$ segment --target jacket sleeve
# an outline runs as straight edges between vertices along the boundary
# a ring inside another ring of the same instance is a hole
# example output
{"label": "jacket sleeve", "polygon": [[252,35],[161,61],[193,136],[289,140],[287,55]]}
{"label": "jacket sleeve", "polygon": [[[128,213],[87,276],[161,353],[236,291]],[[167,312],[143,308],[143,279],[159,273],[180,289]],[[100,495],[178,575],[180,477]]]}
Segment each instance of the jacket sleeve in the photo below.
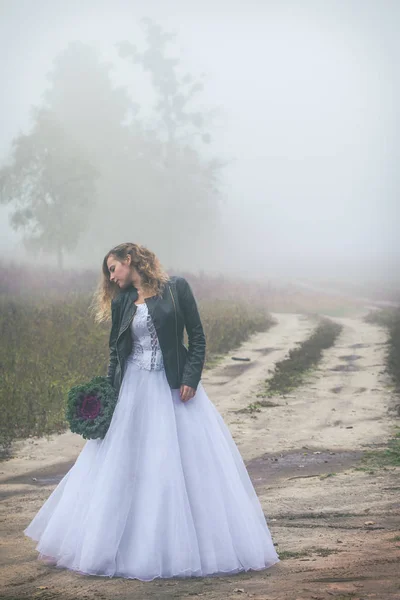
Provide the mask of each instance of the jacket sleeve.
{"label": "jacket sleeve", "polygon": [[188,354],[184,369],[181,383],[196,389],[200,380],[204,364],[205,358],[206,341],[196,301],[190,286],[188,282],[183,278],[178,278],[176,284],[179,304],[184,317],[184,321],[188,337]]}
{"label": "jacket sleeve", "polygon": [[113,299],[111,307],[112,319],[111,330],[109,340],[109,362],[106,380],[112,385],[113,385],[116,366],[117,366],[117,347],[116,347],[119,328],[118,309],[116,304]]}

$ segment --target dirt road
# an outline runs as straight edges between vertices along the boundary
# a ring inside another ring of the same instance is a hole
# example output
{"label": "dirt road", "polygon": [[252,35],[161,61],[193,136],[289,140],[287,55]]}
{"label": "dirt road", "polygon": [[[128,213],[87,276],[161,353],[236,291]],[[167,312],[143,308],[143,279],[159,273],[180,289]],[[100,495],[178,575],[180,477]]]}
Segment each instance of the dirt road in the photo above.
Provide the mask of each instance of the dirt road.
{"label": "dirt road", "polygon": [[[360,470],[362,451],[385,444],[396,420],[394,405],[384,374],[386,331],[357,319],[334,319],[342,323],[343,330],[334,347],[326,351],[318,369],[311,375],[308,383],[289,396],[270,398],[273,406],[248,414],[237,412],[255,401],[273,365],[310,334],[315,323],[300,315],[278,314],[276,326],[265,333],[257,334],[202,378],[207,392],[229,426],[244,459],[262,504],[282,561],[269,570],[224,577],[184,580],[156,580],[149,582],[84,576],[44,565],[36,560],[35,544],[23,536],[22,531],[58,482],[73,463],[83,444],[79,437],[69,433],[48,440],[28,441],[19,445],[15,458],[0,464],[0,492],[2,501],[1,530],[0,598],[77,599],[186,599],[198,596],[207,600],[250,598],[254,600],[369,599],[387,600],[400,597],[400,490],[399,469]],[[232,360],[232,356],[251,359],[245,362]]]}

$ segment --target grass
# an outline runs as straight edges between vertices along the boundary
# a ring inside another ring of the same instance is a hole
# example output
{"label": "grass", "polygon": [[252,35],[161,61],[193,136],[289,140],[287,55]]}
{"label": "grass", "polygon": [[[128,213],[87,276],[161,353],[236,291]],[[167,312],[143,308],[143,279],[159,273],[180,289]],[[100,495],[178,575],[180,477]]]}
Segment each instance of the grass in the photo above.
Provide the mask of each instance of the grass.
{"label": "grass", "polygon": [[[352,304],[347,302],[343,302],[345,303],[332,306],[328,305],[325,310],[320,310],[317,312],[314,311],[310,312],[305,312],[302,314],[306,314],[311,317],[318,316],[322,315],[326,317],[355,317],[359,315],[362,310],[362,306],[358,304]],[[323,305],[321,308],[324,309]]]}
{"label": "grass", "polygon": [[389,336],[388,341],[386,357],[386,370],[393,383],[393,390],[400,394],[400,308],[389,308],[391,309],[375,310],[369,313],[365,318],[366,322],[379,325],[388,329]]}
{"label": "grass", "polygon": [[263,400],[249,404],[247,407],[234,411],[236,413],[252,414],[257,412],[261,412],[261,408],[270,407],[276,407],[280,405],[271,401]]}
{"label": "grass", "polygon": [[337,476],[337,473],[331,472],[333,473],[328,473],[324,474],[319,477],[320,480],[323,480],[328,478]]}
{"label": "grass", "polygon": [[395,542],[400,542],[400,535],[397,535],[392,538],[391,539],[390,541]]}
{"label": "grass", "polygon": [[[365,318],[366,322],[387,328],[389,334],[386,357],[386,371],[394,384],[390,386],[393,393],[400,394],[400,308],[389,308],[381,310],[372,310]],[[389,440],[385,448],[366,452],[363,458],[363,462],[365,466],[363,469],[372,474],[376,468],[383,468],[391,466],[397,467],[400,466],[400,427],[396,427],[393,435]]]}
{"label": "grass", "polygon": [[385,309],[378,309],[370,311],[364,318],[365,322],[381,326],[390,328],[397,321],[398,317],[399,309],[391,308]]}
{"label": "grass", "polygon": [[299,558],[310,557],[314,555],[325,557],[339,552],[339,550],[326,548],[311,547],[300,551],[278,551],[278,553],[280,560],[296,559]]}
{"label": "grass", "polygon": [[215,353],[215,354],[208,352],[207,354],[207,358],[206,362],[204,366],[204,370],[207,370],[212,369],[216,367],[222,362],[225,357],[224,355]]}
{"label": "grass", "polygon": [[287,358],[277,363],[272,378],[266,380],[265,396],[280,395],[285,395],[303,383],[307,376],[316,366],[321,359],[323,350],[333,346],[342,329],[342,326],[328,319],[324,318],[320,322],[310,337],[301,343],[299,347],[291,350]]}
{"label": "grass", "polygon": [[306,551],[281,551],[280,550],[279,555],[280,560],[285,560],[294,558],[298,558],[306,556],[309,556],[309,553]]}
{"label": "grass", "polygon": [[[0,456],[8,457],[13,440],[34,436],[41,436],[65,431],[67,427],[64,415],[66,394],[72,386],[107,372],[109,324],[96,325],[89,313],[90,293],[64,293],[59,297],[22,297],[3,294],[0,299]],[[213,302],[204,300],[198,303],[207,340],[206,367],[214,366],[224,353],[235,348],[256,331],[266,331],[274,322],[264,306],[234,302],[225,302],[220,299]]]}
{"label": "grass", "polygon": [[215,362],[215,356],[218,356],[236,348],[250,337],[254,333],[268,330],[275,323],[274,319],[270,316],[265,306],[258,304],[250,304],[238,301],[232,302],[228,302],[223,299],[217,299],[215,300],[200,300],[199,307],[201,317],[207,340],[207,363],[210,355],[212,361]]}
{"label": "grass", "polygon": [[[272,378],[266,381],[265,391],[256,395],[259,399],[277,395],[284,395],[290,392],[303,383],[307,376],[318,363],[322,357],[322,351],[332,346],[335,342],[343,327],[328,319],[324,318],[319,323],[315,330],[309,338],[300,344],[298,348],[292,349],[289,353],[289,357],[277,363]],[[280,405],[268,400],[260,400],[250,404],[245,408],[236,411],[234,412],[241,413],[252,414],[261,412],[261,409],[267,407],[275,407]]]}
{"label": "grass", "polygon": [[[71,386],[105,372],[108,360],[108,345],[109,325],[99,326],[92,321],[88,312],[88,306],[99,275],[98,271],[61,271],[45,267],[35,270],[30,266],[0,262],[0,449],[7,453],[14,439],[45,435],[65,430],[64,410],[65,394]],[[198,301],[207,339],[207,353],[205,369],[220,364],[223,354],[237,347],[253,333],[267,330],[274,322],[268,311],[314,313],[342,311],[344,298],[300,290],[293,285],[273,285],[269,282],[229,279],[220,275],[213,277],[180,273],[188,279]],[[249,411],[255,419],[258,411],[273,404],[260,400],[266,395],[260,395]]]}
{"label": "grass", "polygon": [[373,472],[373,468],[379,468],[391,466],[400,466],[400,427],[396,427],[393,437],[389,440],[386,448],[366,452],[362,460],[369,472]]}

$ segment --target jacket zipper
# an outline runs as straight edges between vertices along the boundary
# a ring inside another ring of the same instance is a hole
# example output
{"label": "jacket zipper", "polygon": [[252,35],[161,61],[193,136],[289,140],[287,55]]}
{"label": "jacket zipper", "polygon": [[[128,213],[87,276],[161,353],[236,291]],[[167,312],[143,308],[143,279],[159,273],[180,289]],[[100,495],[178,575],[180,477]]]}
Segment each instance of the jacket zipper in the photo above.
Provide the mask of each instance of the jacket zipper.
{"label": "jacket zipper", "polygon": [[178,372],[178,376],[179,378],[180,370],[179,356],[178,347],[178,342],[177,323],[177,315],[176,306],[173,293],[172,294],[171,286],[168,286],[170,292],[174,307],[175,319],[176,339],[176,348],[177,356]]}
{"label": "jacket zipper", "polygon": [[122,370],[119,356],[118,349],[118,341],[121,336],[129,327],[132,322],[136,311],[135,310],[127,325],[122,331],[120,331],[117,337],[116,344],[116,348],[117,358],[120,368],[121,376],[122,374]]}

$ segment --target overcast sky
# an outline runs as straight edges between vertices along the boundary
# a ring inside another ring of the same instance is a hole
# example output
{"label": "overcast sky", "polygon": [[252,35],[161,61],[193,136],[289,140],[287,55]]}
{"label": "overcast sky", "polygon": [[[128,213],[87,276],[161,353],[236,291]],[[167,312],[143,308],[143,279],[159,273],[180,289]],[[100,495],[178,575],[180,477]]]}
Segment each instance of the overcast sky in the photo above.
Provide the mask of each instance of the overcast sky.
{"label": "overcast sky", "polygon": [[[227,239],[221,251],[220,264],[244,268],[249,262],[257,269],[268,263],[270,273],[288,272],[320,272],[324,263],[331,275],[347,266],[349,273],[387,270],[400,255],[400,245],[395,230],[397,206],[399,202],[399,161],[400,155],[399,116],[400,2],[396,0],[280,0],[192,2],[158,0],[136,1],[34,0],[0,0],[0,78],[2,90],[0,97],[0,158],[8,155],[12,138],[22,131],[28,131],[31,105],[39,103],[47,84],[46,76],[56,55],[73,39],[96,43],[106,57],[117,62],[117,80],[125,85],[123,66],[118,64],[114,43],[140,37],[139,18],[148,15],[179,35],[176,48],[190,73],[207,75],[203,105],[221,108],[214,132],[213,152],[233,160],[225,172],[222,207]],[[5,209],[0,209],[1,250],[17,247],[17,238],[9,228]]]}

